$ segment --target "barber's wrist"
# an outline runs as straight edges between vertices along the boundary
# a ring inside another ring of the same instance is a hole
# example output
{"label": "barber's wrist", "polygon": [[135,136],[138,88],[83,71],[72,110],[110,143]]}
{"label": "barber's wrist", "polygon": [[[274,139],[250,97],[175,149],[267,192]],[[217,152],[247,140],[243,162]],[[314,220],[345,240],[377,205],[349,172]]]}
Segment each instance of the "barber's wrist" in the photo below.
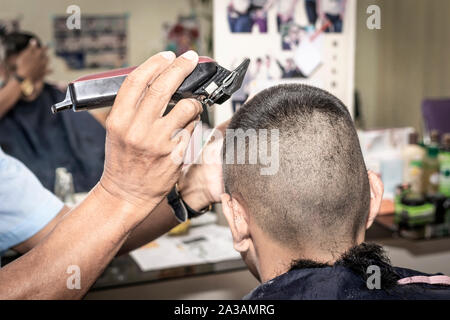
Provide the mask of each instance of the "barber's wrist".
{"label": "barber's wrist", "polygon": [[[99,202],[101,203],[104,210],[110,211],[111,215],[111,219],[116,219],[123,227],[125,232],[128,232],[135,228],[154,208],[146,207],[133,203],[118,195],[113,193],[103,186],[102,183],[98,183],[91,191],[92,196]],[[157,202],[155,199],[155,205],[150,205],[153,207],[157,206]]]}
{"label": "barber's wrist", "polygon": [[194,210],[199,211],[205,208],[214,203],[212,198],[209,193],[206,182],[202,177],[200,170],[200,165],[196,164],[190,165],[196,167],[190,167],[187,171],[183,173],[178,182],[178,191],[181,196],[183,200],[188,206]]}

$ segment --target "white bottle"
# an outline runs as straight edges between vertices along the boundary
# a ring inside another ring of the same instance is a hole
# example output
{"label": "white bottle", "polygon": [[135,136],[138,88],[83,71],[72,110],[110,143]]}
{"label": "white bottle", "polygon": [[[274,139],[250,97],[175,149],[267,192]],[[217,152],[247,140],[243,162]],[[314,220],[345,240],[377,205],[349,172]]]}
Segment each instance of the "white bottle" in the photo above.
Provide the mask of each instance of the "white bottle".
{"label": "white bottle", "polygon": [[425,152],[424,148],[418,145],[418,134],[414,132],[409,135],[409,144],[402,150],[403,166],[403,184],[410,184],[412,193],[422,194],[424,190],[422,185],[423,165],[423,161],[425,156]]}

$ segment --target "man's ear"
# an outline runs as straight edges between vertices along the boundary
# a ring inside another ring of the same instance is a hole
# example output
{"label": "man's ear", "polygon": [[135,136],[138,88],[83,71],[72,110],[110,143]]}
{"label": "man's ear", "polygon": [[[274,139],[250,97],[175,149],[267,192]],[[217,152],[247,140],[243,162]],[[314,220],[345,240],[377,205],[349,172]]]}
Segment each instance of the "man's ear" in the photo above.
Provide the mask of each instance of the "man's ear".
{"label": "man's ear", "polygon": [[366,223],[366,230],[370,227],[375,219],[380,209],[384,190],[384,187],[382,182],[378,175],[371,171],[368,171],[368,175],[370,187],[370,207],[368,219]]}
{"label": "man's ear", "polygon": [[235,250],[241,253],[247,252],[249,249],[251,240],[249,230],[248,219],[247,214],[243,206],[236,198],[226,194],[221,195],[222,206],[222,210],[226,218],[232,233],[233,241]]}

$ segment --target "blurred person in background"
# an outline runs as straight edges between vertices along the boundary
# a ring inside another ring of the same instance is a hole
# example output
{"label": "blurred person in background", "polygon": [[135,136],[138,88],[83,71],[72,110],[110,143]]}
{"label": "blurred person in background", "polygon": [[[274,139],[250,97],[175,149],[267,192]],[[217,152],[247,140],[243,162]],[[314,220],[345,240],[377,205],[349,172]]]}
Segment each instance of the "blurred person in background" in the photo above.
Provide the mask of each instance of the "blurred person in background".
{"label": "blurred person in background", "polygon": [[251,11],[252,23],[257,26],[260,33],[266,33],[268,29],[267,26],[267,11],[265,10],[265,6],[267,2],[267,0],[252,0],[251,3]]}
{"label": "blurred person in background", "polygon": [[303,30],[300,26],[296,24],[291,23],[283,26],[282,35],[282,49],[285,50],[293,50],[297,48],[299,46],[303,36],[304,31]]}
{"label": "blurred person in background", "polygon": [[265,11],[268,11],[276,2],[277,6],[277,26],[278,32],[280,32],[284,24],[294,23],[294,18],[295,10],[298,0],[270,0],[266,2]]}
{"label": "blurred person in background", "polygon": [[231,33],[250,33],[252,29],[252,21],[250,15],[250,10],[251,0],[231,0],[228,6],[228,20]]}
{"label": "blurred person in background", "polygon": [[45,76],[49,73],[47,49],[42,46],[37,36],[26,32],[11,32],[2,35],[3,58],[0,62],[0,72],[3,76],[2,86],[0,90],[0,146],[4,152],[16,158],[26,165],[37,177],[44,187],[52,191],[54,190],[56,168],[62,167],[72,174],[75,192],[85,192],[90,190],[100,179],[103,167],[104,157],[105,129],[90,113],[75,113],[71,112],[53,115],[50,108],[54,104],[63,100],[65,95],[59,89],[45,81]]}
{"label": "blurred person in background", "polygon": [[295,63],[294,59],[290,58],[286,58],[286,65],[284,65],[278,60],[277,59],[277,63],[282,73],[282,77],[283,79],[290,78],[307,78],[299,69]]}
{"label": "blurred person in background", "polygon": [[332,25],[327,28],[324,32],[331,32],[338,33],[342,32],[344,16],[345,12],[346,0],[317,0],[317,9],[320,18],[324,25],[328,20]]}
{"label": "blurred person in background", "polygon": [[318,18],[317,9],[317,5],[316,0],[305,0],[305,9],[307,16],[309,24],[314,30]]}

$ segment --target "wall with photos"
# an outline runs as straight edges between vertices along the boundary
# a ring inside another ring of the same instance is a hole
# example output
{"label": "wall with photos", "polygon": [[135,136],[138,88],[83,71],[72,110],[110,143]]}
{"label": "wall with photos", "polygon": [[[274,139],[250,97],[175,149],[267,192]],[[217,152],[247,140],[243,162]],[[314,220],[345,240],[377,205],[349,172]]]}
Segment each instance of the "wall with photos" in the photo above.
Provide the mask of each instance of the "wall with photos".
{"label": "wall with photos", "polygon": [[[165,22],[176,22],[179,15],[188,15],[192,12],[191,5],[195,0],[188,1],[170,0],[160,1],[134,0],[130,1],[114,0],[103,0],[99,1],[81,0],[75,2],[68,0],[40,0],[39,4],[25,0],[14,0],[13,4],[7,0],[0,0],[0,18],[19,18],[21,29],[34,32],[42,39],[43,43],[50,45],[51,67],[53,72],[48,78],[52,80],[68,81],[91,72],[99,72],[103,69],[88,69],[74,70],[69,68],[62,58],[55,56],[54,51],[55,47],[53,21],[54,17],[64,15],[68,6],[75,4],[80,7],[82,15],[114,16],[126,14],[128,18],[126,43],[127,49],[127,64],[132,65],[139,64],[151,55],[165,48],[166,40],[166,35],[163,30]],[[207,51],[206,44],[201,51]]]}
{"label": "wall with photos", "polygon": [[264,0],[258,1],[214,0],[214,51],[216,60],[225,66],[235,67],[246,57],[251,58],[251,64],[242,89],[226,104],[214,109],[216,123],[223,121],[231,116],[233,112],[250,96],[267,87],[280,83],[294,82],[315,85],[331,92],[337,96],[353,111],[355,23],[356,0],[336,0],[320,1],[322,7],[318,7],[319,0]]}

